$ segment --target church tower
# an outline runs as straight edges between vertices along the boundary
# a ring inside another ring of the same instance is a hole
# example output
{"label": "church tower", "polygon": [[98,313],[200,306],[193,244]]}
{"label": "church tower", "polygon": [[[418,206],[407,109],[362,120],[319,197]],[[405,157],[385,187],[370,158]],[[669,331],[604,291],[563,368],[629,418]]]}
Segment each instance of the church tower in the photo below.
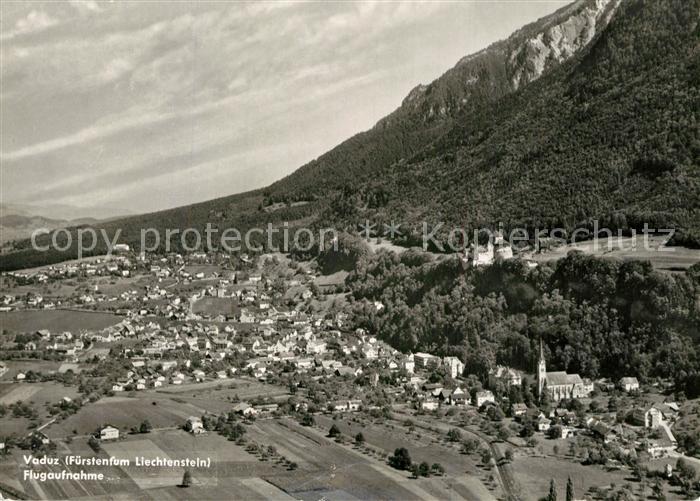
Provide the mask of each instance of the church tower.
{"label": "church tower", "polygon": [[547,376],[546,368],[546,364],[545,360],[542,340],[540,338],[540,353],[537,370],[538,396],[538,398],[541,398],[546,382],[546,374]]}

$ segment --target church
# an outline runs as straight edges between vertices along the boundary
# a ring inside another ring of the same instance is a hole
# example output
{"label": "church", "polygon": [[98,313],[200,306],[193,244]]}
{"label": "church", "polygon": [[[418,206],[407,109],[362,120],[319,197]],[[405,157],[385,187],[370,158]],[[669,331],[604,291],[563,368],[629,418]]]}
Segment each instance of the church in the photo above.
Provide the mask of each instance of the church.
{"label": "church", "polygon": [[568,374],[564,371],[552,372],[547,372],[542,342],[540,340],[540,356],[538,364],[537,380],[538,384],[538,397],[541,398],[545,390],[552,401],[559,401],[563,399],[576,399],[588,397],[593,390],[593,384],[588,380],[584,380],[577,374]]}

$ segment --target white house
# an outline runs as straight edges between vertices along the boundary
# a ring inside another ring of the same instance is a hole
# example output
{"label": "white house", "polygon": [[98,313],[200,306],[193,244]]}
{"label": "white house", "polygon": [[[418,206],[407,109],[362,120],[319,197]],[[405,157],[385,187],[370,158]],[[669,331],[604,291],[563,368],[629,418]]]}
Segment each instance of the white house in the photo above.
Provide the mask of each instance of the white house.
{"label": "white house", "polygon": [[644,413],[644,424],[646,428],[657,428],[661,426],[665,421],[665,416],[662,410],[655,406],[653,406]]}
{"label": "white house", "polygon": [[414,354],[415,365],[421,368],[432,368],[436,367],[439,363],[439,358],[433,355],[426,353],[419,352],[419,353]]}
{"label": "white house", "polygon": [[192,416],[188,418],[185,426],[186,430],[193,434],[199,434],[205,432],[201,418]]}
{"label": "white house", "polygon": [[333,411],[338,412],[350,412],[359,410],[362,404],[361,400],[345,400],[341,401],[333,402],[332,407]]}
{"label": "white house", "polygon": [[358,399],[353,399],[355,400],[348,400],[347,405],[348,410],[351,411],[358,411],[362,405],[362,401]]}
{"label": "white house", "polygon": [[522,382],[522,376],[521,372],[509,367],[501,365],[497,365],[496,368],[491,370],[490,375],[494,378],[498,380],[504,381],[508,385],[521,386]]}
{"label": "white house", "polygon": [[495,397],[493,393],[489,390],[483,390],[477,392],[475,396],[475,406],[480,408],[483,405],[488,402],[495,403]]}
{"label": "white house", "polygon": [[115,440],[119,438],[119,430],[111,425],[107,425],[99,430],[100,438],[102,440]]}
{"label": "white house", "polygon": [[636,377],[622,377],[619,383],[619,387],[626,392],[638,391],[640,387],[639,383]]}
{"label": "white house", "polygon": [[464,371],[464,364],[456,357],[450,356],[443,358],[443,365],[446,369],[451,378],[456,378],[462,375]]}
{"label": "white house", "polygon": [[402,366],[405,370],[407,374],[413,374],[415,370],[415,363],[413,354],[409,354],[402,362]]}
{"label": "white house", "polygon": [[437,410],[439,406],[439,401],[436,399],[431,397],[427,399],[426,399],[421,402],[421,407],[423,410],[432,411]]}

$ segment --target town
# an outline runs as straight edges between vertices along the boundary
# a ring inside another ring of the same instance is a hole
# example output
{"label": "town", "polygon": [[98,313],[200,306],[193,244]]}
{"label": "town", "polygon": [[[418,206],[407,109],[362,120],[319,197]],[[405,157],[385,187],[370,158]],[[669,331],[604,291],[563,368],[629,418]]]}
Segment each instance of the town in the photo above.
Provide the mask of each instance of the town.
{"label": "town", "polygon": [[[184,496],[256,498],[303,499],[392,498],[537,499],[552,489],[575,499],[625,499],[617,496],[679,498],[697,491],[698,459],[688,452],[687,437],[697,434],[700,402],[674,393],[672,383],[659,378],[642,380],[632,373],[618,379],[590,379],[552,367],[541,339],[530,371],[502,365],[490,366],[485,374],[470,373],[461,358],[424,352],[401,352],[354,322],[345,281],[347,271],[323,275],[317,263],[282,254],[230,255],[210,253],[137,255],[124,245],[113,255],[2,274],[2,336],[0,371],[0,492],[15,499],[59,499],[81,495]],[[102,472],[111,482],[84,480],[41,481],[25,470],[60,473],[59,461],[25,462],[21,457],[29,453],[35,457],[68,458],[87,472]],[[210,459],[211,468],[188,467],[195,457]],[[133,463],[162,465],[157,475]],[[377,300],[370,306],[380,313],[386,306]],[[681,444],[675,437],[677,429],[686,437]]]}

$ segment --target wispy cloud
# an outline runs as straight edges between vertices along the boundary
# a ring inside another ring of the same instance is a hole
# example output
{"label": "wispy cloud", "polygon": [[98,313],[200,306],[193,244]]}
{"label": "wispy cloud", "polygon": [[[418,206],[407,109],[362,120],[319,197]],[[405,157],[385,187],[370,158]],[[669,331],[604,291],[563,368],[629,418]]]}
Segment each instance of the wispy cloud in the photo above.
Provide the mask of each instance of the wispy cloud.
{"label": "wispy cloud", "polygon": [[103,11],[100,6],[96,1],[92,0],[69,0],[69,4],[81,13],[95,13]]}
{"label": "wispy cloud", "polygon": [[47,29],[58,24],[60,22],[42,10],[31,10],[26,16],[17,20],[12,30],[6,33],[2,33],[0,36],[0,40],[4,41],[12,39],[20,35],[39,32]]}
{"label": "wispy cloud", "polygon": [[[454,2],[297,2],[275,1],[242,3],[200,2],[102,2],[86,1],[15,4],[9,17],[3,4],[2,65],[0,160],[3,199],[47,198],[70,203],[86,195],[103,197],[106,203],[129,201],[132,210],[148,210],[223,194],[221,190],[250,189],[254,185],[235,183],[238,175],[262,184],[287,173],[351,135],[369,127],[400,103],[409,88],[437,77],[462,56],[508,34],[514,28],[557,7],[535,2],[521,14],[501,14],[498,19],[474,18],[475,4]],[[188,179],[158,196],[143,196],[150,190],[158,193],[163,179],[174,182],[176,172]]]}

